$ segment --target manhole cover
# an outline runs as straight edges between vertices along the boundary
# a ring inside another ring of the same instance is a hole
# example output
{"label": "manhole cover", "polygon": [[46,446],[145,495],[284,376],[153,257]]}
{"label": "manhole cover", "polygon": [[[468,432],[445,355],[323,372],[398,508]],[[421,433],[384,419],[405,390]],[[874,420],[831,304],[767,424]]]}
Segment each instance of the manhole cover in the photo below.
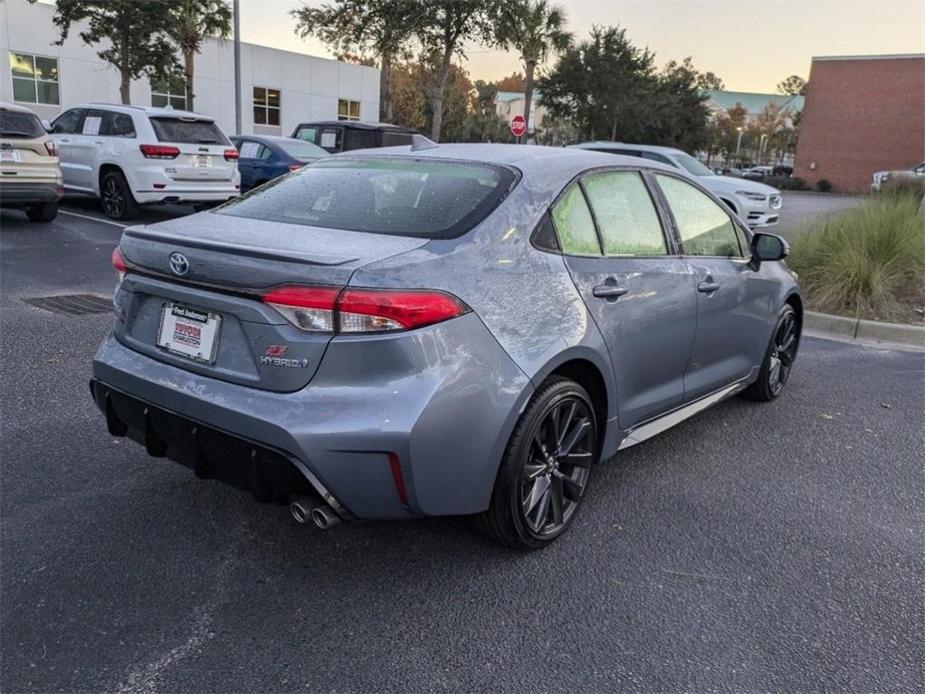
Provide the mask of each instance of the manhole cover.
{"label": "manhole cover", "polygon": [[24,299],[25,303],[41,309],[60,314],[74,316],[110,313],[113,308],[111,297],[88,294],[72,294]]}

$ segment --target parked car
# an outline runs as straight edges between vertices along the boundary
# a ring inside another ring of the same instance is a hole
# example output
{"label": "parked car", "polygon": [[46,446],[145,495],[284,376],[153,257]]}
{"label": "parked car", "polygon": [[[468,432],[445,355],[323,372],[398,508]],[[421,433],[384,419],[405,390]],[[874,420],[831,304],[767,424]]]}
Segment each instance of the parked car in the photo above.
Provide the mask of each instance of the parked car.
{"label": "parked car", "polygon": [[879,171],[874,173],[872,178],[871,191],[875,193],[880,192],[884,184],[890,181],[907,178],[911,179],[913,178],[925,176],[925,161],[909,169],[903,170],[893,170]]}
{"label": "parked car", "polygon": [[778,223],[782,202],[781,192],[772,187],[758,182],[731,176],[719,176],[693,157],[678,149],[648,145],[633,145],[602,141],[577,144],[574,147],[627,156],[639,157],[671,166],[695,178],[699,184],[711,191],[731,210],[753,228],[770,226]]}
{"label": "parked car", "polygon": [[252,135],[233,135],[230,139],[239,152],[238,167],[241,179],[241,191],[245,192],[287,173],[294,171],[329,154],[324,149],[310,142],[292,138]]}
{"label": "parked car", "polygon": [[0,101],[0,206],[24,210],[30,220],[36,222],[50,222],[57,217],[58,203],[63,191],[61,170],[55,144],[47,134],[39,118],[30,109]]}
{"label": "parked car", "polygon": [[238,154],[212,117],[168,108],[99,104],[84,104],[66,110],[52,123],[51,134],[58,147],[66,193],[100,196],[103,212],[113,219],[131,219],[137,215],[139,205],[166,202],[199,204],[223,202],[240,194],[240,183],[237,167]]}
{"label": "parked car", "polygon": [[793,172],[793,167],[785,165],[776,165],[772,167],[772,176],[781,176],[788,177],[792,176]]}
{"label": "parked car", "polygon": [[770,166],[752,166],[742,170],[742,177],[747,179],[758,180],[772,176],[774,172],[774,168]]}
{"label": "parked car", "polygon": [[299,124],[293,132],[292,137],[316,144],[330,153],[360,149],[408,145],[412,144],[412,136],[417,134],[417,130],[387,123],[369,123],[354,121],[318,121]]}
{"label": "parked car", "polygon": [[340,521],[474,513],[481,528],[500,541],[519,548],[540,548],[562,534],[576,514],[596,464],[739,392],[766,402],[782,393],[798,350],[803,303],[794,276],[782,262],[788,245],[778,236],[752,232],[692,177],[651,161],[568,149],[510,145],[454,144],[333,156],[209,212],[126,230],[112,260],[122,279],[114,298],[116,322],[94,359],[91,390],[113,436],[130,436],[154,456],[166,456],[193,468],[199,477],[216,477],[251,491],[257,500],[290,503],[294,518],[327,528]]}

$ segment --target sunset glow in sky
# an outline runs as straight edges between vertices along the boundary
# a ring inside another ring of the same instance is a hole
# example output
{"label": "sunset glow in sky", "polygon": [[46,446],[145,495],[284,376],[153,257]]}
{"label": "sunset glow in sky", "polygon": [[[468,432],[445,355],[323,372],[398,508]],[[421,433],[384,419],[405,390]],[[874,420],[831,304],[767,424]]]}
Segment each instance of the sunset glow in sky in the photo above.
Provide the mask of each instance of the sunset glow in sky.
{"label": "sunset glow in sky", "polygon": [[[691,56],[699,70],[716,72],[730,90],[772,92],[777,82],[793,73],[808,77],[811,56],[898,53],[925,53],[925,0],[560,0],[577,40],[584,38],[593,24],[618,24],[626,28],[633,43],[655,50],[657,65]],[[331,57],[331,53],[317,40],[304,41],[295,36],[289,10],[303,4],[320,4],[314,0],[241,0],[242,40],[283,49]],[[470,47],[466,66],[472,79],[494,80],[520,69],[517,55],[479,47]]]}

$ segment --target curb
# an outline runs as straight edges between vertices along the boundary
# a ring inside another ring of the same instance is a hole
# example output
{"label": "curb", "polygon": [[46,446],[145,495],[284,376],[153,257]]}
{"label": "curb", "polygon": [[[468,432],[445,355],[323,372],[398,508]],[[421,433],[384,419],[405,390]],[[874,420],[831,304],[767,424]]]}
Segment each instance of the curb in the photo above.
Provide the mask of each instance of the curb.
{"label": "curb", "polygon": [[831,337],[836,339],[872,343],[884,343],[909,346],[925,350],[925,327],[852,318],[828,314],[806,311],[804,315],[804,329],[823,337]]}

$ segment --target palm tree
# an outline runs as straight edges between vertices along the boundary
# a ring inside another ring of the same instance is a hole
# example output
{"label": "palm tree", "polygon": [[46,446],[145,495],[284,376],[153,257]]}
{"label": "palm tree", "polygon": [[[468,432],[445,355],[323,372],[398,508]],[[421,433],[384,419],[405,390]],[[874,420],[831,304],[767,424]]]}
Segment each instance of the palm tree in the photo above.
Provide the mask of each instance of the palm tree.
{"label": "palm tree", "polygon": [[231,31],[232,12],[225,0],[173,0],[173,23],[171,33],[183,54],[186,101],[186,110],[194,111],[194,95],[193,88],[195,55],[200,52],[203,40],[208,37],[215,36],[226,39]]}
{"label": "palm tree", "polygon": [[511,47],[519,52],[525,68],[525,95],[524,118],[526,122],[526,130],[522,141],[526,143],[529,133],[531,107],[533,94],[534,76],[537,65],[542,63],[553,53],[562,52],[570,46],[572,41],[572,34],[565,30],[566,17],[561,7],[550,3],[545,0],[519,0],[507,5],[498,21],[497,38],[502,47]]}

